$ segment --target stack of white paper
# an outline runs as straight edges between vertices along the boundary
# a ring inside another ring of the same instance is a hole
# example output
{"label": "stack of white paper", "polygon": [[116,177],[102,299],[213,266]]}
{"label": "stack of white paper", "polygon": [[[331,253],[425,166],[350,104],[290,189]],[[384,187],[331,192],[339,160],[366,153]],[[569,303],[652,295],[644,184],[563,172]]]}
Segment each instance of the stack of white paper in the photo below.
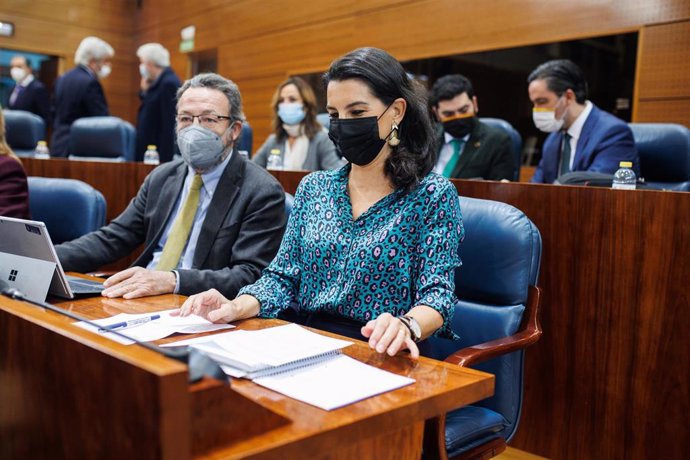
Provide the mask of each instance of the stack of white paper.
{"label": "stack of white paper", "polygon": [[[144,342],[157,340],[176,333],[192,334],[234,328],[231,324],[216,324],[196,315],[191,315],[186,317],[170,316],[171,312],[176,311],[176,309],[140,314],[129,314],[123,313],[107,318],[91,321],[102,327],[118,323],[149,317],[160,314],[160,318],[136,326],[119,328],[115,330],[135,340]],[[76,326],[98,333],[107,338],[126,345],[133,344],[134,340],[129,340],[109,332],[101,332],[98,328],[83,322],[76,322]]]}

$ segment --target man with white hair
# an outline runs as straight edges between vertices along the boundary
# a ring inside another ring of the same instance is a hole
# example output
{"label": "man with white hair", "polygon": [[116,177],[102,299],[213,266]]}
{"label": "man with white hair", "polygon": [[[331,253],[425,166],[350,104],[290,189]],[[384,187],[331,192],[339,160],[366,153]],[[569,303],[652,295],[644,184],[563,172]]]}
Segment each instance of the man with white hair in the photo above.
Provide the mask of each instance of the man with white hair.
{"label": "man with white hair", "polygon": [[111,72],[110,62],[114,54],[113,48],[106,42],[99,38],[92,36],[82,40],[75,54],[76,67],[62,75],[56,82],[55,93],[55,115],[50,149],[53,156],[67,156],[69,132],[72,123],[79,118],[94,116],[109,116],[108,106],[99,79],[106,78]]}
{"label": "man with white hair", "polygon": [[170,67],[170,55],[167,49],[158,43],[147,43],[138,48],[137,55],[140,61],[139,70],[142,78],[140,95],[141,103],[138,114],[137,123],[136,159],[141,161],[148,145],[156,145],[161,162],[167,162],[172,160],[175,150],[175,140],[176,92],[182,83]]}

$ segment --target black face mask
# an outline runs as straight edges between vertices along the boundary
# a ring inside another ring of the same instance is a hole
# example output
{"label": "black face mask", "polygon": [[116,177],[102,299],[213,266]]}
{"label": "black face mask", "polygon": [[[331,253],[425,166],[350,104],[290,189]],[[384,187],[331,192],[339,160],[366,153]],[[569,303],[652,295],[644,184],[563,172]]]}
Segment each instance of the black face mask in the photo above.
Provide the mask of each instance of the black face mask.
{"label": "black face mask", "polygon": [[346,119],[334,118],[330,119],[329,137],[336,147],[337,152],[348,161],[359,166],[364,166],[370,163],[376,158],[383,147],[386,141],[379,137],[378,121],[388,109],[389,105],[379,117],[374,116],[370,117]]}
{"label": "black face mask", "polygon": [[453,119],[449,121],[443,122],[443,126],[445,131],[455,138],[462,139],[467,135],[471,133],[474,128],[477,118],[474,116],[470,117]]}

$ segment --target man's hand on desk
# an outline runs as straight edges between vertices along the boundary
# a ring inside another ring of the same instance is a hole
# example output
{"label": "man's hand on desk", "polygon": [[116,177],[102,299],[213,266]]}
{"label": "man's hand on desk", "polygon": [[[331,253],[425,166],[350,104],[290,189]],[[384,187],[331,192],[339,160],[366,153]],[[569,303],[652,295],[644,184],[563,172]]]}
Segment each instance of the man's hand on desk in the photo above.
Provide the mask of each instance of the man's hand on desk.
{"label": "man's hand on desk", "polygon": [[148,270],[141,267],[131,267],[112,276],[104,282],[105,289],[102,293],[103,296],[111,298],[120,297],[127,299],[171,293],[175,292],[176,278],[174,273],[169,271],[164,271]]}
{"label": "man's hand on desk", "polygon": [[171,316],[187,316],[191,314],[195,314],[215,323],[228,323],[236,320],[250,318],[258,315],[260,306],[258,300],[252,296],[247,295],[243,295],[233,300],[228,299],[215,289],[211,289],[202,293],[190,296],[177,312],[171,312]]}

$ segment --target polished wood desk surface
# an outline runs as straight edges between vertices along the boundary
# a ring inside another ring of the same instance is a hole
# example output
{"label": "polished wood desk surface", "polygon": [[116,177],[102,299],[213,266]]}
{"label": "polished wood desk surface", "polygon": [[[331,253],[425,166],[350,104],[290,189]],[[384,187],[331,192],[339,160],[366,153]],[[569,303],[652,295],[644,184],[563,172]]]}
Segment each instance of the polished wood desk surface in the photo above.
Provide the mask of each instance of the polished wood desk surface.
{"label": "polished wood desk surface", "polygon": [[[194,455],[201,458],[243,458],[248,456],[298,458],[320,457],[328,453],[332,458],[369,457],[365,452],[377,446],[381,452],[389,451],[390,458],[417,458],[421,450],[422,421],[431,417],[490,396],[493,391],[494,376],[424,358],[415,361],[405,356],[393,357],[378,355],[363,342],[356,341],[353,345],[344,349],[345,353],[361,361],[416,380],[415,384],[332,411],[325,411],[297,401],[243,379],[232,379],[231,389],[290,421],[265,432],[237,438],[232,442]],[[68,335],[90,346],[98,348],[157,373],[179,372],[181,364],[135,345],[124,346],[71,325],[72,319],[50,312],[36,313],[37,308],[1,298],[0,309],[10,309],[16,314],[25,315],[30,312],[34,320],[39,318],[42,325]],[[180,307],[185,298],[175,294],[133,300],[113,299],[95,297],[72,300],[51,299],[60,307],[91,319],[106,317],[120,313],[140,313]],[[280,320],[255,319],[235,323],[239,329],[257,329],[282,324]],[[192,386],[190,391],[203,391],[220,385],[207,379]],[[180,335],[158,341],[164,343],[191,337]],[[361,442],[374,436],[372,446]]]}

